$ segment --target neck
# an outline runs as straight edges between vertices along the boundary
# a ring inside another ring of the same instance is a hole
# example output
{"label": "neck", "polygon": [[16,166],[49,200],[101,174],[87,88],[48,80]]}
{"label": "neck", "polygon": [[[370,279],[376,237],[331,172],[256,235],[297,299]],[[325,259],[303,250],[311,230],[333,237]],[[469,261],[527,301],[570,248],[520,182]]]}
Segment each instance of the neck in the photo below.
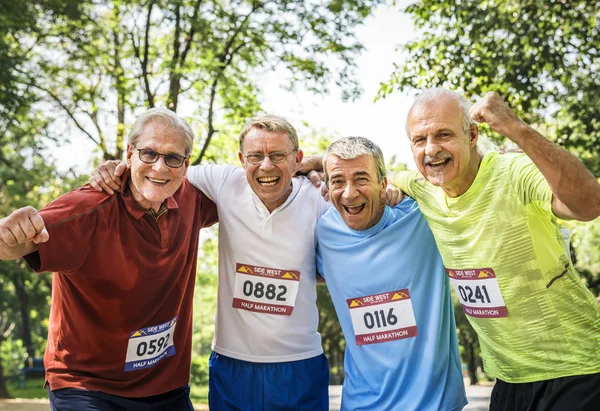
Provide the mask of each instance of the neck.
{"label": "neck", "polygon": [[261,200],[269,212],[270,213],[271,213],[277,208],[286,202],[290,195],[292,191],[292,184],[291,181],[289,186],[281,197],[276,200],[272,202],[265,202],[265,201],[261,199]]}

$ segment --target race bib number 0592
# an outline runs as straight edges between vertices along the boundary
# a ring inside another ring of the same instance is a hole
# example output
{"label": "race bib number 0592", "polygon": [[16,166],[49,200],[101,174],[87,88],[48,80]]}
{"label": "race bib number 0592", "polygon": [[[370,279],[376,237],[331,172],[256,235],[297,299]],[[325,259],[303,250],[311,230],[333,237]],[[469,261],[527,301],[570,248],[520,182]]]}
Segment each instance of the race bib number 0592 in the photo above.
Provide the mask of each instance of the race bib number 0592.
{"label": "race bib number 0592", "polygon": [[177,320],[177,316],[171,321],[137,330],[131,333],[128,344],[124,371],[132,371],[152,367],[165,358],[172,356],[176,354],[173,337]]}
{"label": "race bib number 0592", "polygon": [[485,268],[481,269],[445,269],[457,294],[465,314],[472,317],[487,318],[499,318],[508,316],[508,311],[503,299],[494,270],[490,268]]}
{"label": "race bib number 0592", "polygon": [[413,337],[417,336],[417,327],[413,309],[408,289],[394,291],[348,299],[347,303],[349,308],[357,345],[371,344]]}
{"label": "race bib number 0592", "polygon": [[293,270],[286,270],[236,263],[236,271],[234,289],[233,307],[240,309],[268,314],[283,315],[290,316],[294,308],[300,280],[300,272]]}

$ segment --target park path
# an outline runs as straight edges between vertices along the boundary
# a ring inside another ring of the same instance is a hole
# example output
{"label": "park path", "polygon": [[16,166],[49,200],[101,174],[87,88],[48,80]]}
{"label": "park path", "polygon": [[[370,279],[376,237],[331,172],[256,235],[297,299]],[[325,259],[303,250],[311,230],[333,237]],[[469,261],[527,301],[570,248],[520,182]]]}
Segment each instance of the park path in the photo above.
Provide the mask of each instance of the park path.
{"label": "park path", "polygon": [[[489,406],[489,402],[492,386],[490,385],[484,385],[482,386],[466,386],[469,403],[462,411],[487,411]],[[17,399],[13,400],[0,400],[0,411],[49,411],[48,400],[32,400]],[[330,411],[339,411],[341,399],[341,386],[330,386],[329,392],[330,396]],[[196,411],[208,411],[207,405],[198,404],[194,406]]]}

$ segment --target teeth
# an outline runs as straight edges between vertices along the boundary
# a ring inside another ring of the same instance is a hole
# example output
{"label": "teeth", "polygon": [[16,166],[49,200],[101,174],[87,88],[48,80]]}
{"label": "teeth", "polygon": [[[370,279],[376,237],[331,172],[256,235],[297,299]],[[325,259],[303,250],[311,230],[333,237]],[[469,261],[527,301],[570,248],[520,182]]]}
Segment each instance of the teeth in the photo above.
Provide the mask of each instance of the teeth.
{"label": "teeth", "polygon": [[167,180],[163,180],[153,179],[148,177],[148,181],[149,180],[152,182],[156,183],[163,184],[167,182]]}
{"label": "teeth", "polygon": [[361,204],[353,206],[343,206],[345,207],[347,212],[352,215],[360,213],[360,212],[365,205],[364,203]]}
{"label": "teeth", "polygon": [[259,183],[260,184],[266,186],[271,186],[275,185],[279,181],[279,177],[262,177],[257,179]]}
{"label": "teeth", "polygon": [[446,161],[446,159],[443,160],[442,160],[435,162],[429,162],[429,165],[433,166],[437,166],[445,163]]}

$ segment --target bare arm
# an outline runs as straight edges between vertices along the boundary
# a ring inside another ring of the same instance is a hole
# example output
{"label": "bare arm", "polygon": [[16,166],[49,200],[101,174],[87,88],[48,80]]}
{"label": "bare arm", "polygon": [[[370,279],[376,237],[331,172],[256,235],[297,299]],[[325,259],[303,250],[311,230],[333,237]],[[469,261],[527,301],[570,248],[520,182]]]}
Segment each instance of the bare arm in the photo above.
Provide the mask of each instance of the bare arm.
{"label": "bare arm", "polygon": [[490,92],[478,103],[471,108],[471,117],[478,122],[485,122],[495,131],[513,141],[522,149],[538,168],[546,180],[553,194],[552,203],[552,210],[555,215],[561,218],[589,221],[594,219],[600,215],[600,185],[595,178],[576,157],[565,149],[547,139],[519,118],[515,114],[496,93]]}
{"label": "bare arm", "polygon": [[0,219],[0,259],[5,260],[15,260],[38,250],[38,244],[49,240],[49,235],[45,227],[44,221],[37,211],[32,207],[24,207],[13,212],[7,217]]}

